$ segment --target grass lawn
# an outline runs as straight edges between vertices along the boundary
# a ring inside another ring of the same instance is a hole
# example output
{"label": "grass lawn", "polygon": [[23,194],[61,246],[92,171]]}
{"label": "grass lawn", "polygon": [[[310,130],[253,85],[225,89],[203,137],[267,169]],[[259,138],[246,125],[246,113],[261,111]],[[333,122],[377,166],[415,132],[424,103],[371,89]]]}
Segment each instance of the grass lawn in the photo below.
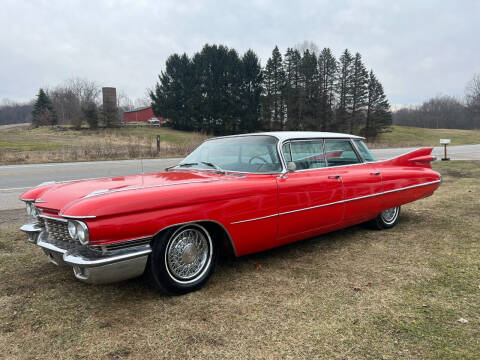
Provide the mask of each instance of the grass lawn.
{"label": "grass lawn", "polygon": [[161,146],[160,156],[164,157],[184,155],[192,150],[207,137],[199,134],[178,131],[168,128],[141,126],[112,129],[88,130],[90,129],[74,130],[66,128],[54,129],[47,127],[31,129],[26,125],[0,128],[0,164],[55,162],[64,161],[103,160],[138,158],[150,158],[158,156],[156,150],[156,136],[160,134]]}
{"label": "grass lawn", "polygon": [[391,132],[381,134],[372,147],[398,147],[421,146],[440,146],[439,141],[442,138],[451,139],[451,145],[480,144],[480,130],[441,129],[431,129],[414,127],[400,126],[392,126]]}
{"label": "grass lawn", "polygon": [[[29,358],[94,359],[218,358],[257,359],[301,358],[340,359],[477,359],[480,351],[480,207],[478,196],[480,189],[480,162],[434,162],[434,167],[442,173],[444,182],[433,196],[404,206],[399,224],[391,230],[375,231],[358,226],[328,234],[270,251],[236,259],[224,259],[204,289],[181,297],[169,297],[156,293],[140,280],[101,286],[86,285],[75,280],[70,268],[58,268],[51,264],[39,249],[28,243],[18,229],[25,219],[19,211],[1,212],[0,218],[0,358],[25,359]],[[461,318],[467,319],[468,323],[457,322]]]}

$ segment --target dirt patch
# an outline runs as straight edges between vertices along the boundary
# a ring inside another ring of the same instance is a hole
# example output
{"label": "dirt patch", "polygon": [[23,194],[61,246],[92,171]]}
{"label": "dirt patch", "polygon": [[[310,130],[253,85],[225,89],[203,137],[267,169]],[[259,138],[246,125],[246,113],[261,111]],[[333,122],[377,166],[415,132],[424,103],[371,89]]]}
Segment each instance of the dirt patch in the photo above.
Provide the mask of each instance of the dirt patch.
{"label": "dirt patch", "polygon": [[20,226],[26,223],[34,221],[31,217],[27,215],[24,209],[17,209],[15,210],[0,210],[0,226],[9,225],[16,225]]}

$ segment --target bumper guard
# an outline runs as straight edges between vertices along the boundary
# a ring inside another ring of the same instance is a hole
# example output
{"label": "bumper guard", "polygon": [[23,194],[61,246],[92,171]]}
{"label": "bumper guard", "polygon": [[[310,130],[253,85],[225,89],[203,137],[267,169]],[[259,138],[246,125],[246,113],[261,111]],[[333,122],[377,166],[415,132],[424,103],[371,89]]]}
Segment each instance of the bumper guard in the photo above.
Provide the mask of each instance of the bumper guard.
{"label": "bumper guard", "polygon": [[147,244],[111,251],[104,253],[89,249],[88,247],[67,242],[51,240],[48,235],[44,227],[39,224],[25,224],[21,228],[27,235],[28,241],[41,247],[52,263],[58,266],[64,265],[71,266],[76,278],[86,283],[97,284],[117,282],[142,275],[145,269],[149,254],[151,253],[151,246]]}

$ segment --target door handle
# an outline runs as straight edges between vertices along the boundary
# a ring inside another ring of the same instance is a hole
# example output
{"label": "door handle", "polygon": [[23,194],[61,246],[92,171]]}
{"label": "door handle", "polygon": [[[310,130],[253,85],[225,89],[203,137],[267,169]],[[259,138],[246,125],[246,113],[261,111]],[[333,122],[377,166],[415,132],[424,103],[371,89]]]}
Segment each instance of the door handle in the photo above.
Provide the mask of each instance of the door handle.
{"label": "door handle", "polygon": [[331,179],[335,179],[340,180],[341,178],[341,176],[339,175],[329,175],[328,178]]}
{"label": "door handle", "polygon": [[369,174],[374,175],[381,175],[381,172],[379,171],[374,171],[376,172],[372,172]]}

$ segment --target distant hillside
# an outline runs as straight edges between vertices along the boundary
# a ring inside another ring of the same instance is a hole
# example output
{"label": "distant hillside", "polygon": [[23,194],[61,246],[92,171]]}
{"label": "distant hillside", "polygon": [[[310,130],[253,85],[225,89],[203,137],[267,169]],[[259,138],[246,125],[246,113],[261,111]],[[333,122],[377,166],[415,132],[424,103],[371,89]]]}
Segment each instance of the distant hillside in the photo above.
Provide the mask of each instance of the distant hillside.
{"label": "distant hillside", "polygon": [[451,139],[451,145],[480,144],[480,130],[439,129],[435,129],[403,126],[392,126],[392,131],[390,132],[381,134],[375,142],[370,146],[383,148],[390,147],[426,146],[439,146],[439,140],[442,138],[446,138]]}

